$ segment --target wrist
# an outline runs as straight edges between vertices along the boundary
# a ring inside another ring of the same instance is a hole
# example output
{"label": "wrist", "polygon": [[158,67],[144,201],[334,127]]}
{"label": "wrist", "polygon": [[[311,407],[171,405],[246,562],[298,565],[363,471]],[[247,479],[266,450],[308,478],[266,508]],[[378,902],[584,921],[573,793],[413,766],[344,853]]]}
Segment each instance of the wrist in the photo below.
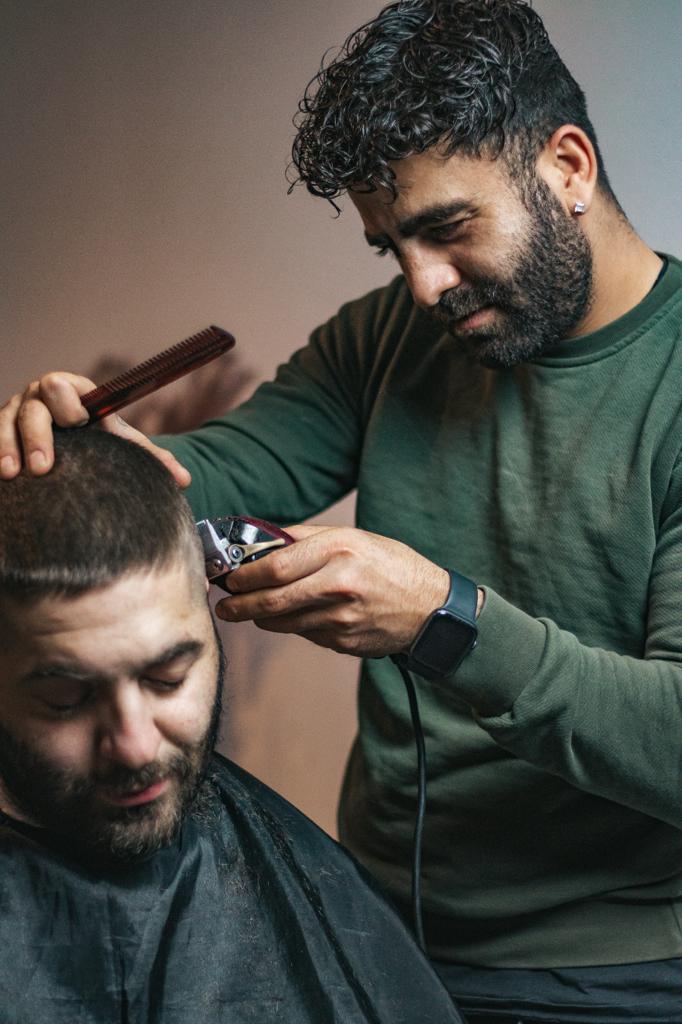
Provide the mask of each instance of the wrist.
{"label": "wrist", "polygon": [[400,662],[409,669],[429,679],[441,678],[455,672],[461,662],[475,647],[477,636],[476,619],[485,601],[485,592],[466,577],[453,570],[447,570],[449,590],[445,601],[433,609],[422,624],[414,640],[406,653],[399,655]]}

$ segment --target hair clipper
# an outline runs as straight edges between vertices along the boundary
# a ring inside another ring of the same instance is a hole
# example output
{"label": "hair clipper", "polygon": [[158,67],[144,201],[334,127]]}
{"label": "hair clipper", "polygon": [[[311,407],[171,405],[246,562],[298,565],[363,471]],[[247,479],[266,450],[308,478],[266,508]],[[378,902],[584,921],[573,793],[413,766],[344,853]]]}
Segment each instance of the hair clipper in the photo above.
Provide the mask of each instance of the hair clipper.
{"label": "hair clipper", "polygon": [[287,546],[294,542],[293,538],[282,529],[266,521],[248,516],[226,516],[197,521],[196,525],[204,550],[206,576],[210,582],[229,592],[226,583],[226,577],[241,565],[255,561],[280,547]]}

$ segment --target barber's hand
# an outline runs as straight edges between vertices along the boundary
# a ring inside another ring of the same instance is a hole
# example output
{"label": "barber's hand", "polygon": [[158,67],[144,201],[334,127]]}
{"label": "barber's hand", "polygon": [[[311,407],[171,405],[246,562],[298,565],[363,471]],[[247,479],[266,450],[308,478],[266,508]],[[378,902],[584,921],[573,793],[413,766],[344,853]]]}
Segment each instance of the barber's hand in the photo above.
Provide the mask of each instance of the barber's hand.
{"label": "barber's hand", "polygon": [[259,627],[274,632],[296,633],[319,645],[344,653],[366,657],[380,657],[407,649],[430,613],[446,601],[450,585],[449,574],[401,542],[353,528],[296,526],[286,528],[297,543],[273,552],[255,562],[241,566],[227,577],[227,584],[233,596],[223,599],[216,608],[219,617],[229,621],[254,620]]}
{"label": "barber's hand", "polygon": [[[52,468],[54,456],[52,424],[62,427],[75,427],[83,425],[88,419],[87,411],[79,398],[95,387],[94,383],[85,377],[65,372],[52,372],[29,384],[23,393],[14,395],[0,410],[0,479],[10,480],[19,473],[24,462],[31,475],[38,476],[46,473]],[[101,428],[117,434],[146,448],[164,464],[180,486],[185,487],[192,481],[189,472],[179,464],[171,453],[153,444],[145,435],[131,427],[115,413],[102,419],[99,424]]]}

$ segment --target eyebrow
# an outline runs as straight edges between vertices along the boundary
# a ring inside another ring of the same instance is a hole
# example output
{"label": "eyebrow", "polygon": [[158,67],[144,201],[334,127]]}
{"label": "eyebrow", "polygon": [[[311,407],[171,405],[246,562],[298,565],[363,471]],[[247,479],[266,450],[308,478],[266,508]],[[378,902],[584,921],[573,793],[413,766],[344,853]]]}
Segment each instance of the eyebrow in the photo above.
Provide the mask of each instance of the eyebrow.
{"label": "eyebrow", "polygon": [[[458,214],[472,212],[475,208],[473,204],[465,200],[456,200],[446,203],[433,205],[422,210],[417,213],[398,222],[396,226],[399,236],[403,238],[410,238],[428,225],[445,220]],[[365,232],[365,238],[370,246],[384,246],[392,244],[387,235],[370,235]]]}
{"label": "eyebrow", "polygon": [[[41,664],[32,669],[20,680],[24,684],[59,678],[85,682],[96,685],[113,682],[116,677],[107,673],[94,673],[81,663],[64,660],[57,660]],[[205,647],[204,643],[196,640],[187,640],[174,644],[149,661],[131,666],[129,671],[131,675],[139,676],[184,656],[199,656]]]}

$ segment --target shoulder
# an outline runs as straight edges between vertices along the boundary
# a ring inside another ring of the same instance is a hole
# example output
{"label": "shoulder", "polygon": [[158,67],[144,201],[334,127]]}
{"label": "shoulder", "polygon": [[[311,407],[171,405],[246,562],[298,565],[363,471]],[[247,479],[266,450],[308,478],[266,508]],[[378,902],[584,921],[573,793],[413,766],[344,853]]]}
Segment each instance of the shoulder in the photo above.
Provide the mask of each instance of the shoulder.
{"label": "shoulder", "polygon": [[[305,877],[307,883],[320,892],[323,902],[330,898],[336,903],[336,896],[353,892],[363,900],[373,902],[391,917],[394,913],[377,883],[361,864],[350,853],[283,797],[255,777],[216,752],[212,765],[212,780],[240,845],[248,844],[255,858],[262,856],[264,861],[274,866],[276,871],[300,879]],[[347,906],[354,906],[356,901],[352,899]]]}
{"label": "shoulder", "polygon": [[312,333],[309,352],[323,351],[327,362],[345,368],[347,376],[354,375],[369,401],[385,380],[385,376],[405,354],[412,355],[430,350],[444,333],[443,328],[438,322],[416,306],[403,277],[399,275],[385,286],[344,304],[332,318]]}
{"label": "shoulder", "polygon": [[212,781],[217,790],[223,805],[233,817],[241,818],[246,814],[249,827],[263,828],[270,833],[275,832],[279,838],[289,844],[295,845],[299,854],[336,851],[342,858],[352,859],[337,843],[302,812],[283,797],[257,778],[222,755],[214,751],[211,765]]}
{"label": "shoulder", "polygon": [[342,305],[334,319],[348,325],[356,335],[367,331],[374,337],[388,330],[397,333],[402,333],[413,325],[422,321],[429,322],[417,308],[402,275],[398,275],[386,285]]}
{"label": "shoulder", "polygon": [[682,322],[682,261],[676,257],[665,253],[658,253],[665,261],[665,269],[652,292],[651,297],[661,296],[655,319],[656,323],[661,323],[669,328],[672,326],[678,329],[673,332],[679,339]]}

